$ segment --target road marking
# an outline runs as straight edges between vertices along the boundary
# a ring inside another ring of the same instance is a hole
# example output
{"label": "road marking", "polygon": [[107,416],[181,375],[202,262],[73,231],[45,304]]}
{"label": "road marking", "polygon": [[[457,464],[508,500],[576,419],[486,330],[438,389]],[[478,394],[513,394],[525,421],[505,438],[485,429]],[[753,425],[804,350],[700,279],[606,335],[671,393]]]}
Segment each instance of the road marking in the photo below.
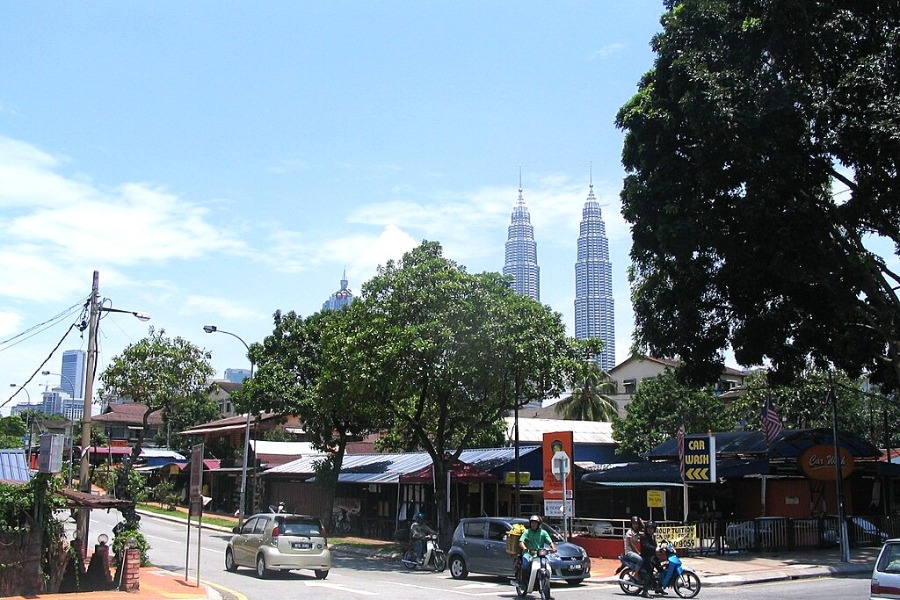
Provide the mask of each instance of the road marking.
{"label": "road marking", "polygon": [[203,584],[214,588],[218,590],[224,591],[228,594],[232,595],[238,599],[236,600],[248,600],[248,597],[237,591],[221,585],[216,583],[210,582],[205,580],[201,580]]}
{"label": "road marking", "polygon": [[365,590],[362,590],[344,585],[340,584],[331,583],[323,581],[307,581],[303,583],[307,586],[316,587],[322,587],[342,591],[355,593],[363,595],[378,595],[377,593]]}

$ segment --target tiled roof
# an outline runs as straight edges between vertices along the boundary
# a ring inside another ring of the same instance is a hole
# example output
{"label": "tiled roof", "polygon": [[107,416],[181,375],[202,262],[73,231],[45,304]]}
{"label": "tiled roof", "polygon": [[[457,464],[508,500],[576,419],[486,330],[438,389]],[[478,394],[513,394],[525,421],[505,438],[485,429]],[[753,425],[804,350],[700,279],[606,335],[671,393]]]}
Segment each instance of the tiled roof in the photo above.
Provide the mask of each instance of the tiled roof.
{"label": "tiled roof", "polygon": [[[104,423],[122,423],[138,425],[143,424],[143,416],[147,409],[146,405],[135,403],[110,403],[102,414],[93,416],[91,420]],[[159,425],[163,423],[162,412],[158,410],[150,414],[148,422],[149,425]]]}

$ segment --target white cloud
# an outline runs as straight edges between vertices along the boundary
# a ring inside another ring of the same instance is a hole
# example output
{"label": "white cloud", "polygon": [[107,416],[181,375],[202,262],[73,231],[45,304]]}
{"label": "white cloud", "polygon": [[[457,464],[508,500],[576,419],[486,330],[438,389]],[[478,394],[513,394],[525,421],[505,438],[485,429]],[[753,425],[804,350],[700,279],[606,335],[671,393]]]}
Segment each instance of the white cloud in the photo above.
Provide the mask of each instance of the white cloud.
{"label": "white cloud", "polygon": [[589,61],[601,60],[613,55],[618,54],[627,47],[622,43],[613,43],[602,47],[592,53],[588,58]]}
{"label": "white cloud", "polygon": [[0,336],[8,336],[18,331],[21,323],[21,315],[12,312],[0,311]]}
{"label": "white cloud", "polygon": [[180,313],[187,315],[215,315],[226,321],[232,321],[257,318],[259,314],[258,310],[241,304],[226,298],[197,295],[188,295],[180,306]]}

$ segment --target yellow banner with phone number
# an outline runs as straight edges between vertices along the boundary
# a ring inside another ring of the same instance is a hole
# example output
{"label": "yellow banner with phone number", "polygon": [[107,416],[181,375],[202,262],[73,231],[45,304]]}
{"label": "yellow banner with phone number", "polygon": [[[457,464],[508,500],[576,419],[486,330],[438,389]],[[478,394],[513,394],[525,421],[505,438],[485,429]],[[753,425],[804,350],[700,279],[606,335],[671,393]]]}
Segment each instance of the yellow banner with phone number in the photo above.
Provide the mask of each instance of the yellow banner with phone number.
{"label": "yellow banner with phone number", "polygon": [[677,549],[692,549],[697,547],[697,539],[696,526],[692,525],[686,525],[684,526],[658,526],[656,533],[656,537],[659,542],[664,541],[670,543]]}

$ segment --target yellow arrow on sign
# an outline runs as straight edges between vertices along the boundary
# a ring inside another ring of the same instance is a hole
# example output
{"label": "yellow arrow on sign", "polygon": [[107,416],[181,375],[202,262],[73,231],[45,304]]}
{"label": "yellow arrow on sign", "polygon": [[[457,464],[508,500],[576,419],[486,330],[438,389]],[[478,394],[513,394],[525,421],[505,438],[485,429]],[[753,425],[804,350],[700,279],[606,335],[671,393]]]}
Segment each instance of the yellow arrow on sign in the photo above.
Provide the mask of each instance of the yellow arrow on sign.
{"label": "yellow arrow on sign", "polygon": [[693,480],[709,480],[709,468],[691,468],[686,471],[685,475],[686,479]]}

